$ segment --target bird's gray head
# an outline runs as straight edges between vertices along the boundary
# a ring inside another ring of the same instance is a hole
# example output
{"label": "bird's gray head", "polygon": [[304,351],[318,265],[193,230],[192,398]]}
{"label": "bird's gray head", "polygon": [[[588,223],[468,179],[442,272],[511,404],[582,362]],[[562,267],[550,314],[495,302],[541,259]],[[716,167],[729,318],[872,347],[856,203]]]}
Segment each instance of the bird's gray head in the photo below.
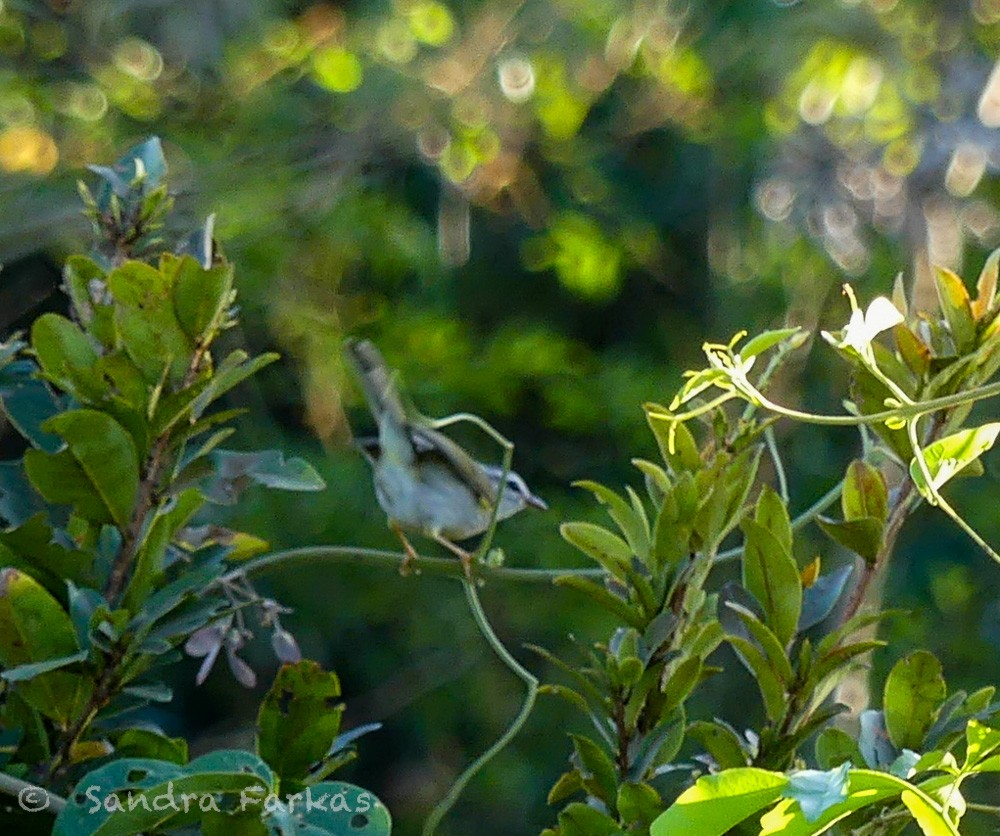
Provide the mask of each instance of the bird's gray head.
{"label": "bird's gray head", "polygon": [[[528,506],[545,510],[549,507],[542,499],[531,492],[523,478],[513,471],[508,471],[501,495],[498,512],[501,517],[508,516]],[[503,468],[491,465],[483,465],[488,477],[495,487],[499,487],[501,479],[504,475]]]}

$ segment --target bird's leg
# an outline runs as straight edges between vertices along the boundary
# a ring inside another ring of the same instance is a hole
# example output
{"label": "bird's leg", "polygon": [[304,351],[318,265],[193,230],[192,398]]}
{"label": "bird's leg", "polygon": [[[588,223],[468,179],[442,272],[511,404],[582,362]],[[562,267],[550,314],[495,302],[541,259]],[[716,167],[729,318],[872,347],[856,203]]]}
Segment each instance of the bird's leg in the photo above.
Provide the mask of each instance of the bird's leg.
{"label": "bird's leg", "polygon": [[473,580],[472,571],[473,556],[468,552],[446,538],[440,532],[436,532],[432,534],[434,540],[459,557],[462,564],[465,576],[469,581]]}
{"label": "bird's leg", "polygon": [[404,560],[400,567],[399,571],[401,575],[405,576],[410,574],[412,565],[417,559],[418,555],[414,548],[399,525],[393,520],[389,520],[389,529],[395,534],[400,541],[404,549],[405,555]]}

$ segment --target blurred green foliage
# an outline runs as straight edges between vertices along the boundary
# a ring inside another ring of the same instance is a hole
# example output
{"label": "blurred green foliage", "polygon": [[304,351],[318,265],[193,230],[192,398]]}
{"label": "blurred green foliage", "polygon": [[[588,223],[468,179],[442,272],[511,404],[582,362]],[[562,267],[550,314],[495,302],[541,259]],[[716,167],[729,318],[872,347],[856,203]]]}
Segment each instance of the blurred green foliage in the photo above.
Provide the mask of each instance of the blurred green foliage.
{"label": "blurred green foliage", "polygon": [[[845,0],[672,3],[643,0],[406,0],[333,4],[270,0],[181,0],[147,3],[100,0],[2,0],[0,15],[0,335],[62,305],[52,265],[87,239],[71,184],[85,163],[112,161],[131,142],[154,132],[163,138],[178,192],[179,228],[215,211],[228,257],[239,266],[243,330],[227,337],[252,353],[276,346],[287,358],[230,399],[252,411],[243,421],[246,444],[293,449],[316,464],[331,487],[322,497],[252,496],[231,523],[268,536],[274,544],[334,543],[391,546],[364,466],[347,444],[346,406],[355,406],[338,358],[342,334],[363,331],[376,338],[426,414],[465,409],[485,415],[518,444],[514,465],[553,508],[501,527],[498,540],[512,565],[569,566],[578,560],[558,536],[559,520],[598,518],[585,497],[565,486],[575,478],[634,481],[628,459],[655,455],[639,405],[671,390],[703,340],[784,323],[840,325],[839,284],[851,275],[869,297],[887,290],[901,267],[918,302],[931,299],[929,263],[977,267],[1000,233],[995,172],[1000,160],[1000,75],[993,66],[1000,39],[1000,4],[993,0]],[[366,569],[313,565],[269,577],[307,654],[341,673],[352,723],[382,720],[386,728],[366,742],[356,777],[383,797],[406,833],[466,762],[496,736],[515,708],[518,686],[482,649],[453,581],[376,576]],[[916,520],[903,533],[889,593],[915,613],[886,627],[892,643],[936,649],[956,687],[1000,678],[998,586],[957,531]],[[544,703],[514,746],[471,786],[451,825],[453,832],[508,832],[512,815],[529,833],[549,823],[545,788],[565,766],[562,707]],[[485,590],[486,605],[505,638],[560,647],[570,631],[588,640],[607,635],[610,622],[569,592],[512,585]],[[193,665],[177,688],[180,714],[205,743],[246,735],[258,701],[218,674],[195,691]],[[779,437],[802,505],[821,494],[856,451],[852,433],[798,428]],[[811,355],[779,380],[783,402],[835,406],[847,378]],[[995,524],[990,491],[959,487],[954,500],[987,535]],[[703,711],[710,718],[741,696],[736,686]]]}

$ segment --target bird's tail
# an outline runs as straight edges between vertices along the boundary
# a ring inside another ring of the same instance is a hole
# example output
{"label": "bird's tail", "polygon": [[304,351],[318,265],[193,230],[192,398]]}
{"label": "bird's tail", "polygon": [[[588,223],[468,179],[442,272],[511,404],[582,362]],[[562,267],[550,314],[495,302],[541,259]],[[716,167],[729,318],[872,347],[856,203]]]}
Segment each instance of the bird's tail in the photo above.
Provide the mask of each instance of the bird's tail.
{"label": "bird's tail", "polygon": [[360,382],[371,413],[377,422],[386,414],[397,424],[402,424],[406,417],[405,409],[396,384],[395,375],[387,366],[378,348],[370,340],[358,340],[348,339],[345,344],[345,355],[353,368]]}

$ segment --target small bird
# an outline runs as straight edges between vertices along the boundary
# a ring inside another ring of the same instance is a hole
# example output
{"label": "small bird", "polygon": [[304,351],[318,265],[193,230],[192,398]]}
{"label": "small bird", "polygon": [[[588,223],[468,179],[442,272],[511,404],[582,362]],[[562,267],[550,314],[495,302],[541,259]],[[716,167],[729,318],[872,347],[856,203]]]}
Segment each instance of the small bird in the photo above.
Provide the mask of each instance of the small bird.
{"label": "small bird", "polygon": [[[416,532],[437,542],[460,557],[466,576],[471,578],[472,555],[453,542],[481,534],[488,528],[504,469],[476,461],[458,444],[431,426],[426,419],[409,417],[396,386],[395,374],[388,369],[380,352],[371,341],[347,340],[344,353],[358,376],[370,411],[377,424],[378,437],[357,439],[358,446],[372,466],[375,491],[380,505],[388,516],[389,527],[401,541],[406,555],[401,572],[406,574],[417,555],[405,532]],[[529,506],[546,510],[546,503],[530,491],[522,478],[511,470],[499,492],[498,520],[506,519]]]}

